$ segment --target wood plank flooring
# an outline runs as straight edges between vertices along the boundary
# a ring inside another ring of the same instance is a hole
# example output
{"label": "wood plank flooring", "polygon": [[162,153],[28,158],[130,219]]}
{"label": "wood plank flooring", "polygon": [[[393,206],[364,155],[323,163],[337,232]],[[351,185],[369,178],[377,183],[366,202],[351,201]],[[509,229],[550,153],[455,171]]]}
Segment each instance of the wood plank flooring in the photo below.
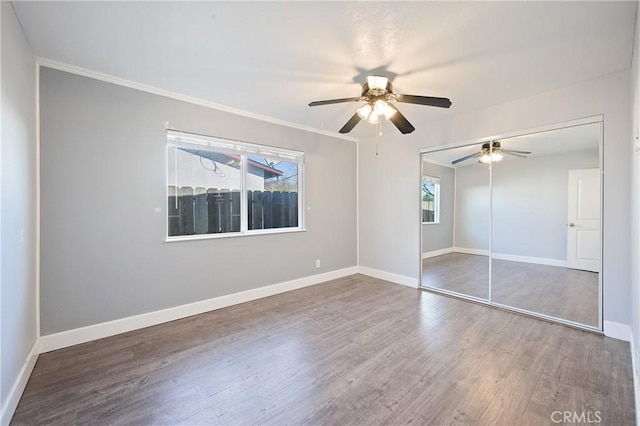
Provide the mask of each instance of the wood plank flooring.
{"label": "wood plank flooring", "polygon": [[[491,297],[494,302],[591,326],[598,327],[599,312],[598,299],[598,273],[576,270],[561,267],[493,259],[492,264],[492,282]],[[472,255],[460,253],[452,253],[423,260],[423,285],[452,291],[488,300],[489,296],[489,260],[487,256]]]}
{"label": "wood plank flooring", "polygon": [[169,425],[320,424],[324,425],[425,424],[554,424],[551,417],[557,411],[598,414],[605,425],[632,425],[635,421],[630,351],[628,343],[359,275],[354,276],[41,355],[14,416],[11,425],[125,424],[146,425]]}

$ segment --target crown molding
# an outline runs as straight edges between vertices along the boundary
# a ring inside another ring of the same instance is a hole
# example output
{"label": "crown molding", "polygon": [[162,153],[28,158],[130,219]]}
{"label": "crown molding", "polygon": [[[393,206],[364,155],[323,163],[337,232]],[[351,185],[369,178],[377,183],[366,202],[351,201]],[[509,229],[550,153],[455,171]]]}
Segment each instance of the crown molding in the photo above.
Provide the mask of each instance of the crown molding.
{"label": "crown molding", "polygon": [[217,110],[274,124],[305,131],[348,141],[357,143],[359,139],[338,133],[290,122],[259,114],[223,105],[195,97],[130,80],[72,65],[65,63],[42,57],[36,57],[36,63],[38,67],[42,66],[70,73],[145,92]]}

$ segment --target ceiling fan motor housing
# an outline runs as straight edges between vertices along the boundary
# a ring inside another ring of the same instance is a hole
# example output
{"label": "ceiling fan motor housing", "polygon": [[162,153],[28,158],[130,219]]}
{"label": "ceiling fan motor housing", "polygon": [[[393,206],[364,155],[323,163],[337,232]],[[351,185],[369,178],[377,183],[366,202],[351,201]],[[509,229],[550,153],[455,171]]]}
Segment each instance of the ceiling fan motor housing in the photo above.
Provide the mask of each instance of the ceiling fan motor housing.
{"label": "ceiling fan motor housing", "polygon": [[501,143],[498,141],[494,141],[493,143],[487,142],[482,145],[482,150],[484,150],[489,151],[491,146],[493,150],[500,150],[501,148]]}
{"label": "ceiling fan motor housing", "polygon": [[387,82],[385,90],[379,89],[370,89],[368,83],[364,83],[362,91],[362,98],[375,98],[380,97],[387,94],[391,94],[393,91],[393,87],[391,83]]}

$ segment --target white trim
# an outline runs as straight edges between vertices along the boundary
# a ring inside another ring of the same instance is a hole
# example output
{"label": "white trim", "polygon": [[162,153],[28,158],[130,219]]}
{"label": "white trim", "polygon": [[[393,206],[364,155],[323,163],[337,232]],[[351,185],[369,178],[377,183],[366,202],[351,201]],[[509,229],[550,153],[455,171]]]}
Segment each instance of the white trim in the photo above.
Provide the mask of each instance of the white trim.
{"label": "white trim", "polygon": [[189,132],[168,127],[166,131],[167,145],[175,147],[183,147],[200,150],[200,149],[219,153],[230,154],[239,156],[244,155],[270,159],[274,161],[283,161],[293,163],[304,164],[304,152],[302,151],[235,139]]}
{"label": "white trim", "polygon": [[189,96],[126,79],[53,60],[42,57],[36,57],[36,62],[38,65],[106,82],[120,86],[134,89],[185,102],[210,108],[270,123],[306,131],[353,142],[358,142],[357,138],[347,136],[342,134],[298,124],[227,106],[208,101],[200,98]]}
{"label": "white trim", "polygon": [[[488,267],[488,299],[490,303],[493,303],[493,267],[492,256],[494,248],[493,244],[494,238],[494,189],[493,174],[494,168],[491,164],[489,168],[489,218],[488,251],[489,260]],[[490,149],[489,152],[492,153],[493,143],[489,142]]]}
{"label": "white trim", "polygon": [[427,159],[426,157],[423,157],[423,162],[430,163],[436,165],[453,169],[456,169],[456,166],[451,164],[449,164],[435,160],[431,159]]}
{"label": "white trim", "polygon": [[41,275],[40,262],[41,256],[40,252],[41,244],[41,164],[40,166],[41,148],[40,119],[40,68],[36,61],[36,85],[35,89],[36,93],[36,109],[35,113],[36,119],[36,142],[36,172],[35,193],[36,191],[35,232],[35,294],[36,336],[40,337],[40,281]]}
{"label": "white trim", "polygon": [[[307,229],[298,227],[276,228],[252,230],[247,230],[246,227],[247,216],[242,214],[241,231],[209,234],[198,234],[174,236],[165,236],[164,242],[169,243],[204,240],[230,238],[263,235],[282,234],[302,232],[307,232]],[[246,199],[246,191],[241,191]],[[245,200],[243,204],[246,205],[247,201]]]}
{"label": "white trim", "polygon": [[[526,256],[497,253],[492,253],[492,259],[538,264],[550,266],[567,267],[567,262],[564,260]],[[452,252],[475,255],[489,256],[489,250],[478,249],[458,247],[453,247]]]}
{"label": "white trim", "polygon": [[422,257],[423,261],[425,259],[443,255],[452,253],[454,250],[453,246],[448,248],[442,249],[441,249],[422,253]]}
{"label": "white trim", "polygon": [[358,273],[358,268],[356,266],[310,276],[285,282],[187,304],[97,324],[53,334],[40,337],[40,348],[42,353],[91,341],[183,318],[266,297],[344,277]]}
{"label": "white trim", "polygon": [[[418,204],[419,209],[418,212],[419,223],[418,242],[418,251],[417,249],[418,257],[418,276],[417,283],[419,289],[423,284],[423,269],[422,260],[424,259],[423,255],[424,245],[423,243],[424,239],[424,229],[422,221],[423,210],[422,209],[422,177],[423,163],[422,163],[424,156],[421,155],[417,158],[419,159],[418,168],[418,181],[416,199],[421,201]],[[453,240],[455,242],[455,235]],[[455,171],[454,174],[455,177]]]}
{"label": "white trim", "polygon": [[513,255],[509,254],[493,253],[492,256],[493,259],[528,263],[537,264],[551,266],[563,267],[567,268],[567,260],[561,260],[548,258],[544,258],[525,256]]}
{"label": "white trim", "polygon": [[416,278],[406,276],[379,270],[361,266],[359,266],[357,271],[361,274],[380,279],[394,283],[399,284],[413,288],[418,288],[418,279]]}
{"label": "white trim", "polygon": [[40,351],[39,339],[36,339],[26,359],[20,372],[8,393],[7,399],[1,410],[0,416],[0,425],[8,425],[12,418],[35,365],[39,355]]}
{"label": "white trim", "polygon": [[359,179],[360,167],[360,145],[359,140],[356,143],[356,185],[355,189],[356,201],[356,264],[360,266],[360,195],[360,183]]}
{"label": "white trim", "polygon": [[631,329],[629,325],[605,320],[604,323],[604,332],[605,336],[612,338],[621,340],[629,342],[631,341],[632,333]]}
{"label": "white trim", "polygon": [[634,397],[636,417],[636,425],[640,425],[640,413],[637,411],[640,406],[640,378],[638,375],[638,370],[637,370],[640,366],[635,356],[636,350],[635,346],[633,332],[631,332],[630,341],[630,346],[632,361],[632,376],[634,387]]}
{"label": "white trim", "polygon": [[476,255],[489,256],[489,251],[490,250],[459,247],[453,247],[453,252],[467,254]]}

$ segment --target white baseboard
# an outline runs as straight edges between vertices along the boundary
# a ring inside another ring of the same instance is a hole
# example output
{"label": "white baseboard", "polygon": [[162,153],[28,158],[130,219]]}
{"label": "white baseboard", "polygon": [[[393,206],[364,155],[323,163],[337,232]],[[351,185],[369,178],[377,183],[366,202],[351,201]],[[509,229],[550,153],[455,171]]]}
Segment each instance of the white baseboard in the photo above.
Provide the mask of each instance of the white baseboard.
{"label": "white baseboard", "polygon": [[629,342],[631,341],[632,334],[630,326],[625,324],[609,321],[604,321],[604,332],[605,336]]}
{"label": "white baseboard", "polygon": [[356,266],[302,278],[210,299],[120,319],[44,336],[40,337],[40,349],[41,353],[47,352],[102,338],[111,336],[179,319],[246,302],[301,288],[358,273],[358,268]]}
{"label": "white baseboard", "polygon": [[422,257],[423,261],[425,259],[443,255],[452,253],[454,250],[453,246],[448,248],[446,248],[422,253]]}
{"label": "white baseboard", "polygon": [[489,256],[489,250],[458,247],[454,247],[452,251],[453,252],[461,253],[466,254],[476,255]]}
{"label": "white baseboard", "polygon": [[561,260],[548,258],[544,258],[525,256],[513,255],[509,254],[493,253],[492,257],[493,259],[528,263],[546,265],[548,266],[567,267],[567,260]]}
{"label": "white baseboard", "polygon": [[36,339],[30,351],[16,380],[10,390],[6,401],[1,410],[0,424],[4,426],[9,424],[19,402],[40,353],[39,339]]}
{"label": "white baseboard", "polygon": [[636,356],[635,340],[632,332],[631,334],[630,346],[632,361],[632,369],[634,389],[636,421],[636,425],[640,425],[640,412],[638,411],[640,407],[640,378],[638,374],[638,369],[640,367],[639,361]]}
{"label": "white baseboard", "polygon": [[418,288],[418,279],[416,278],[401,275],[379,270],[361,266],[357,268],[361,274],[380,279],[394,283],[403,285],[414,288]]}
{"label": "white baseboard", "polygon": [[[567,261],[564,260],[526,256],[498,253],[493,253],[492,256],[493,259],[528,263],[562,267],[567,267]],[[474,255],[489,256],[489,250],[478,249],[459,247],[454,247],[451,252],[455,252]]]}

